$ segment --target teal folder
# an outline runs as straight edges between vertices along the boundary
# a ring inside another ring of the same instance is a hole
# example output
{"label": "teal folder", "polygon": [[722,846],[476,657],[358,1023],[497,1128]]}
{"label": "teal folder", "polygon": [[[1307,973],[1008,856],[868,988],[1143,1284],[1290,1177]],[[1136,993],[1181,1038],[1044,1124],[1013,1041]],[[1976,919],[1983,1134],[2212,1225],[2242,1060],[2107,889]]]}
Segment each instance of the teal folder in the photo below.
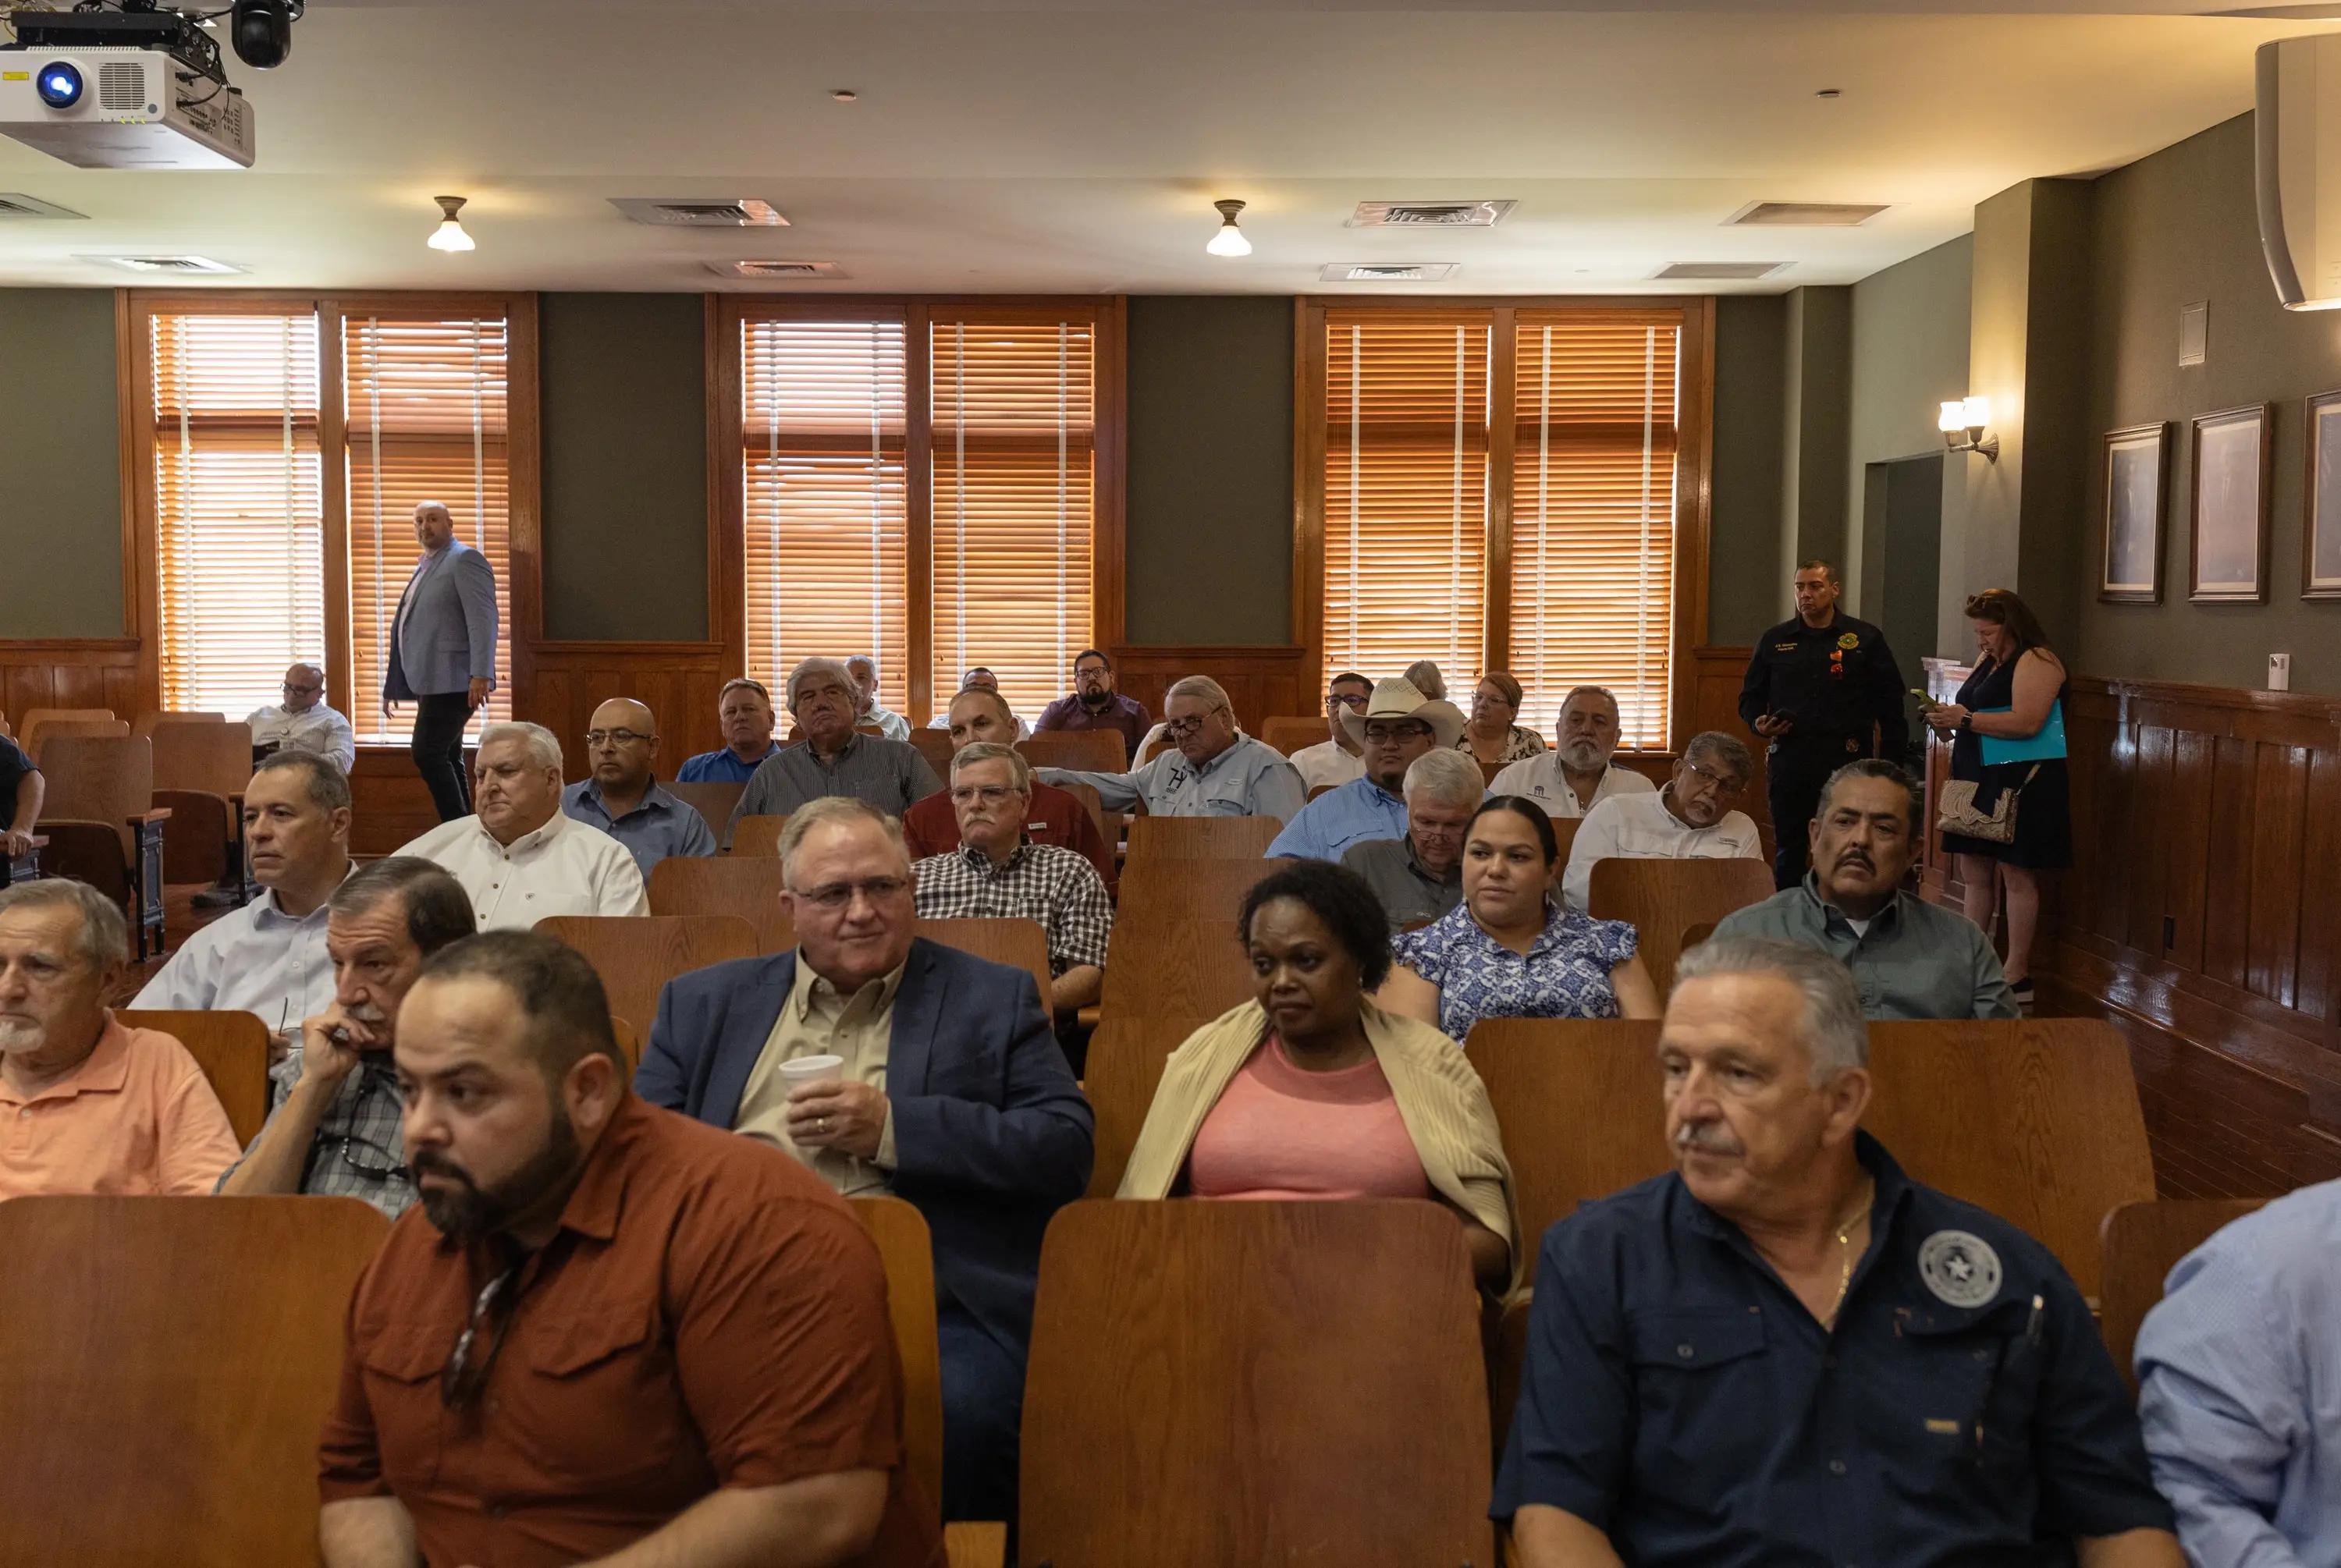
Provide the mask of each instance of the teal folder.
{"label": "teal folder", "polygon": [[[1987,767],[2005,763],[2064,759],[2067,755],[2065,722],[2061,699],[2053,704],[2047,719],[2034,736],[2018,739],[1980,735],[1982,763]],[[1977,710],[1980,712],[2008,712],[2007,709]]]}

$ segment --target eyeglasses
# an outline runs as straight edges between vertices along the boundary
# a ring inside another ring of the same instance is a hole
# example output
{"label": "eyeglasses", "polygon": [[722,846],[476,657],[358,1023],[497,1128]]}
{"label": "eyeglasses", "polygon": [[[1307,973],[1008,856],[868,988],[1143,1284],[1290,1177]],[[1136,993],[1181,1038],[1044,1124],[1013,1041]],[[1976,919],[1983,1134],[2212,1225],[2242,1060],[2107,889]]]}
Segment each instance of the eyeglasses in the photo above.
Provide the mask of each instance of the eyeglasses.
{"label": "eyeglasses", "polygon": [[371,1152],[372,1146],[360,1144],[354,1136],[345,1134],[338,1139],[340,1157],[351,1170],[376,1181],[384,1181],[411,1175],[403,1161],[386,1165],[360,1159],[355,1150],[363,1146]]}
{"label": "eyeglasses", "polygon": [[623,745],[652,741],[657,738],[654,734],[646,734],[625,729],[593,729],[586,732],[584,738],[589,747],[601,747],[605,741]]}
{"label": "eyeglasses", "polygon": [[951,791],[951,799],[954,804],[965,805],[979,800],[986,804],[996,804],[1022,792],[1011,787],[999,786],[954,786]]}
{"label": "eyeglasses", "polygon": [[1429,727],[1417,720],[1392,724],[1368,723],[1364,728],[1364,737],[1367,743],[1379,745],[1400,743],[1430,733]]}
{"label": "eyeglasses", "polygon": [[883,877],[828,884],[814,888],[796,890],[796,896],[826,911],[840,911],[848,907],[857,890],[873,904],[898,898],[910,886],[904,878]]}
{"label": "eyeglasses", "polygon": [[1685,765],[1688,772],[1713,787],[1723,795],[1736,795],[1744,786],[1744,781],[1731,775],[1726,774],[1693,763]]}
{"label": "eyeglasses", "polygon": [[[439,1376],[443,1404],[452,1409],[462,1409],[476,1400],[488,1377],[512,1315],[508,1307],[500,1314],[493,1309],[509,1298],[510,1289],[523,1265],[516,1262],[489,1281],[476,1296],[465,1325]],[[486,1350],[475,1365],[471,1359],[483,1320],[493,1316]]]}
{"label": "eyeglasses", "polygon": [[1369,699],[1366,695],[1329,693],[1327,700],[1329,711],[1335,706],[1344,707],[1353,710],[1362,710],[1368,704]]}
{"label": "eyeglasses", "polygon": [[1182,719],[1167,719],[1163,727],[1165,736],[1173,740],[1180,739],[1200,730],[1207,718],[1223,710],[1220,707],[1214,707],[1203,714]]}
{"label": "eyeglasses", "polygon": [[289,681],[282,684],[281,690],[284,694],[299,696],[321,692],[324,689],[323,683],[304,685],[297,684]]}

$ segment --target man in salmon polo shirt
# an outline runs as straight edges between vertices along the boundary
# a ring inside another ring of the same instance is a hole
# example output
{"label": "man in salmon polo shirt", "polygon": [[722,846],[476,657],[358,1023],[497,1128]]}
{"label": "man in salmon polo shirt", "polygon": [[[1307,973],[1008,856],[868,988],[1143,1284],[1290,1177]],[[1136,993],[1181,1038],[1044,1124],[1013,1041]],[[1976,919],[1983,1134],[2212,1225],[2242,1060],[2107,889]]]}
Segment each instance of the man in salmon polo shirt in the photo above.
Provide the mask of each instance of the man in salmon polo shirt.
{"label": "man in salmon polo shirt", "polygon": [[240,1152],[221,1104],[184,1046],[168,1034],[124,1027],[104,1004],[124,975],[129,934],[123,912],[97,891],[80,882],[52,878],[0,888],[0,1199],[35,1195],[206,1195]]}

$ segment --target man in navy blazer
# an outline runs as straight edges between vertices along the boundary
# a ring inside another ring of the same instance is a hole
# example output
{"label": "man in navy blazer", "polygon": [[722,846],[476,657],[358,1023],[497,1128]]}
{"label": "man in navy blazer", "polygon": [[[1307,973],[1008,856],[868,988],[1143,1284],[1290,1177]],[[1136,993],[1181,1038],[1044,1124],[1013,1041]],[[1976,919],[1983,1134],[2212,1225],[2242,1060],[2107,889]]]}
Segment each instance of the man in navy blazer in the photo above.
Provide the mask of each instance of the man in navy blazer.
{"label": "man in navy blazer", "polygon": [[387,718],[398,700],[418,703],[410,749],[443,823],[472,814],[463,755],[463,737],[471,717],[493,690],[498,623],[493,571],[483,554],[455,539],[452,516],[444,503],[427,500],[414,507],[414,528],[423,553],[400,600],[393,625],[382,696],[382,710]]}
{"label": "man in navy blazer", "polygon": [[[1067,1065],[1031,976],[914,937],[913,875],[898,821],[857,799],[819,799],[792,814],[779,848],[798,950],[712,966],[678,978],[664,987],[634,1085],[647,1101],[774,1143],[847,1194],[891,1192],[921,1210],[932,1236],[945,1429],[944,1517],[1003,1520],[1014,1515],[1018,1427],[1041,1243],[1053,1211],[1085,1192],[1093,1159],[1093,1116]],[[792,1083],[781,1067],[815,1055],[843,1057],[842,1066],[814,1072],[826,1081]]]}

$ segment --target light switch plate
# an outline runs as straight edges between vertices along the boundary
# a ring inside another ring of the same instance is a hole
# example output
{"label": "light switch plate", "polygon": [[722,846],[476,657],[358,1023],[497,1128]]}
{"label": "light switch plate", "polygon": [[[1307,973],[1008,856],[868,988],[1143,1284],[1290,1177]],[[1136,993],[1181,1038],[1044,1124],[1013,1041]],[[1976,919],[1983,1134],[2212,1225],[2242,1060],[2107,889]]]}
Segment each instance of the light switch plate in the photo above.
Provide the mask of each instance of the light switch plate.
{"label": "light switch plate", "polygon": [[2273,653],[2269,656],[2267,689],[2272,691],[2286,691],[2289,690],[2291,658],[2288,653]]}

